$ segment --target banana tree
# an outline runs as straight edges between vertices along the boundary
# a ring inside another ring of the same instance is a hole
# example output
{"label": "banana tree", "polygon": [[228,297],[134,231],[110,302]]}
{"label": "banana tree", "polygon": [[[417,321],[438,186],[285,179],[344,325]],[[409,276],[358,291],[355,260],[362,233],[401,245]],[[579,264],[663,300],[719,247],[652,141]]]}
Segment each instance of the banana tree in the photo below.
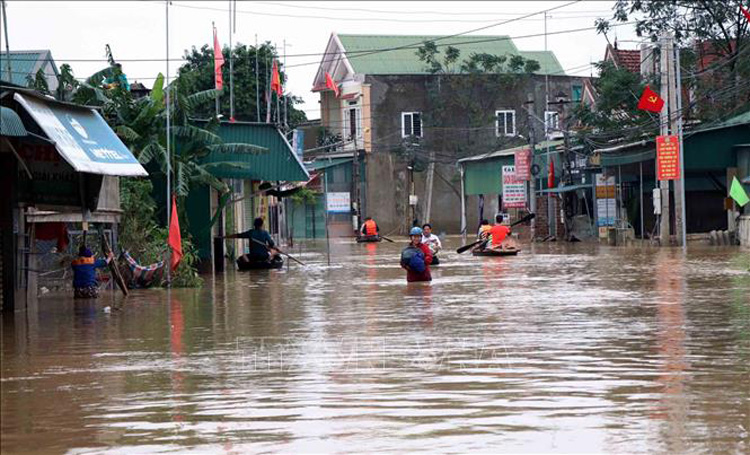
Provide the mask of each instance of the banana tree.
{"label": "banana tree", "polygon": [[[245,168],[247,164],[230,161],[203,163],[203,159],[211,153],[223,154],[255,154],[268,152],[266,148],[244,143],[225,143],[217,133],[219,125],[218,120],[214,118],[202,126],[195,122],[191,115],[199,105],[213,101],[219,92],[215,90],[208,90],[192,94],[186,95],[179,90],[179,80],[165,89],[163,75],[159,74],[150,95],[133,101],[131,105],[123,104],[117,112],[117,125],[114,130],[132,150],[142,164],[157,163],[162,173],[167,174],[167,157],[170,157],[170,171],[176,194],[182,197],[187,196],[192,185],[205,184],[214,188],[221,193],[229,191],[228,186],[211,173],[212,168],[219,166],[227,166]],[[171,117],[170,135],[171,141],[171,153],[167,154],[166,139],[166,103],[167,93],[170,99]]]}

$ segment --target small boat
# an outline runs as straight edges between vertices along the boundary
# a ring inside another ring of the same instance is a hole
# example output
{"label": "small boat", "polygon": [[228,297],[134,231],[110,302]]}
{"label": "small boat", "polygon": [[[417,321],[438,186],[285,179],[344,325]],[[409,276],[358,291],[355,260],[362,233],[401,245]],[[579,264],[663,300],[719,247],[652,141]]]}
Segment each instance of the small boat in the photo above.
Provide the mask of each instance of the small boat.
{"label": "small boat", "polygon": [[361,236],[357,237],[356,242],[359,243],[372,243],[381,242],[382,238],[378,235],[373,235],[375,236]]}
{"label": "small boat", "polygon": [[473,250],[472,253],[475,256],[514,256],[519,253],[520,249],[516,248],[504,248],[500,250],[491,249],[489,248],[479,250]]}
{"label": "small boat", "polygon": [[242,260],[239,257],[236,262],[239,270],[243,271],[250,270],[277,269],[281,269],[284,264],[284,259],[280,256],[276,256],[270,261],[252,261]]}

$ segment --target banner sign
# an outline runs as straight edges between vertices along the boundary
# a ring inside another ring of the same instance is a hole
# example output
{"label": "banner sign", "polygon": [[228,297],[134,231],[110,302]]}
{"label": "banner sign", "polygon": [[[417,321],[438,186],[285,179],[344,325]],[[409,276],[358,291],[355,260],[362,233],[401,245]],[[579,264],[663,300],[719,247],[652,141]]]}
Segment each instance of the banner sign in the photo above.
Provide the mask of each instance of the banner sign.
{"label": "banner sign", "polygon": [[616,203],[615,176],[606,176],[600,173],[595,175],[596,203],[596,208],[597,226],[614,226],[616,217]]}
{"label": "banner sign", "polygon": [[680,178],[679,147],[678,136],[669,135],[671,136],[657,136],[656,141],[657,169],[658,180],[675,180]]}
{"label": "banner sign", "polygon": [[531,153],[530,149],[523,149],[516,152],[514,157],[515,165],[515,173],[517,178],[523,181],[527,181],[530,179]]}
{"label": "banner sign", "polygon": [[525,181],[517,177],[515,170],[515,166],[502,166],[503,198],[503,208],[522,208],[526,207],[526,185]]}
{"label": "banner sign", "polygon": [[328,192],[327,195],[327,211],[330,213],[351,213],[351,207],[350,192]]}

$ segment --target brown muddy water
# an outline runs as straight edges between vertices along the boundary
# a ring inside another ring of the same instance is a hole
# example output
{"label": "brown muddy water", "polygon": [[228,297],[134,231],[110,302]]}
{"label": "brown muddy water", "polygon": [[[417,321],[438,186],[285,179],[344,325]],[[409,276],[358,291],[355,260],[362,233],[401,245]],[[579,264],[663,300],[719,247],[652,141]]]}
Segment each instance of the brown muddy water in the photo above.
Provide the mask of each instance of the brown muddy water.
{"label": "brown muddy water", "polygon": [[[434,282],[407,284],[397,261],[401,244],[360,245],[334,242],[332,264],[327,267],[322,243],[307,245],[300,257],[308,266],[291,265],[279,271],[233,272],[207,279],[201,290],[136,290],[126,301],[110,292],[95,303],[75,302],[66,296],[44,296],[36,313],[2,316],[1,383],[2,454],[38,454],[453,453],[673,453],[750,454],[750,279],[732,263],[748,250],[693,248],[685,256],[680,249],[621,249],[579,244],[537,245],[516,257],[480,258],[449,252],[433,270]],[[446,245],[455,250],[461,239],[449,238]]]}

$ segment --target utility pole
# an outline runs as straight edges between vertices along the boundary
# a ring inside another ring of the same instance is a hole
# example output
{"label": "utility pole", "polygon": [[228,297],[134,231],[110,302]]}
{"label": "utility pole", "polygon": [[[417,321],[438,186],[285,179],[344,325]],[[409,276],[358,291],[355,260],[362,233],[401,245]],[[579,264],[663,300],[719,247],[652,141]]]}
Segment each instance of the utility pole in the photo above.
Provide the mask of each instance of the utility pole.
{"label": "utility pole", "polygon": [[670,96],[670,105],[674,112],[672,119],[671,133],[678,136],[679,152],[679,164],[680,180],[675,182],[675,205],[676,231],[678,238],[678,244],[686,248],[687,244],[686,229],[686,210],[685,187],[685,171],[683,138],[681,75],[680,64],[680,51],[679,46],[673,46],[675,56],[672,74],[674,83],[674,103]]}
{"label": "utility pole", "polygon": [[256,120],[259,124],[261,122],[260,105],[259,97],[260,89],[260,82],[261,80],[259,72],[259,54],[257,34],[255,34],[255,75],[256,81],[255,85],[256,93]]}
{"label": "utility pole", "polygon": [[[288,112],[287,114],[288,105],[287,98],[284,94],[283,98],[284,108],[284,118],[283,122],[284,126],[285,133],[288,129]],[[283,50],[284,54],[283,59],[283,67],[286,72],[286,41],[284,38],[283,45]],[[282,89],[286,86],[284,79],[282,82]],[[286,74],[284,71],[284,76]]]}
{"label": "utility pole", "polygon": [[435,168],[435,153],[433,150],[430,154],[430,161],[428,165],[426,180],[426,188],[425,213],[423,223],[430,223],[431,213],[431,208],[433,192],[433,187]]}
{"label": "utility pole", "polygon": [[359,155],[357,139],[358,128],[355,122],[355,131],[353,139],[354,141],[353,153],[352,170],[352,224],[355,231],[359,228],[359,221],[361,213],[360,200],[360,176]]}
{"label": "utility pole", "polygon": [[[217,93],[215,100],[215,103],[216,117],[218,120],[220,113],[220,95]],[[217,35],[215,25],[215,24],[212,20],[213,38],[213,43],[217,43]],[[214,54],[216,51],[216,47],[214,44]],[[215,89],[216,87],[216,76],[214,77],[215,81]],[[216,56],[215,55],[214,58],[214,62],[216,58]],[[223,91],[223,86],[222,89]]]}
{"label": "utility pole", "polygon": [[[527,118],[530,149],[530,163],[533,168],[535,153],[535,133],[532,113],[533,107],[533,101],[530,96],[526,104],[531,104],[531,110],[526,106],[527,114]],[[529,209],[530,213],[536,213],[537,209],[536,204],[536,178],[534,173],[530,173],[529,183],[529,190],[527,194],[529,195]],[[536,221],[533,217],[530,222],[530,240],[533,242],[536,237]]]}
{"label": "utility pole", "polygon": [[[661,98],[665,101],[666,105],[660,113],[660,135],[665,136],[669,134],[669,71],[671,60],[670,56],[672,52],[672,37],[666,34],[661,36],[660,74],[661,76]],[[667,246],[670,242],[670,212],[669,189],[669,180],[661,180],[659,183],[661,194],[661,209],[659,233],[660,243],[661,246]]]}

